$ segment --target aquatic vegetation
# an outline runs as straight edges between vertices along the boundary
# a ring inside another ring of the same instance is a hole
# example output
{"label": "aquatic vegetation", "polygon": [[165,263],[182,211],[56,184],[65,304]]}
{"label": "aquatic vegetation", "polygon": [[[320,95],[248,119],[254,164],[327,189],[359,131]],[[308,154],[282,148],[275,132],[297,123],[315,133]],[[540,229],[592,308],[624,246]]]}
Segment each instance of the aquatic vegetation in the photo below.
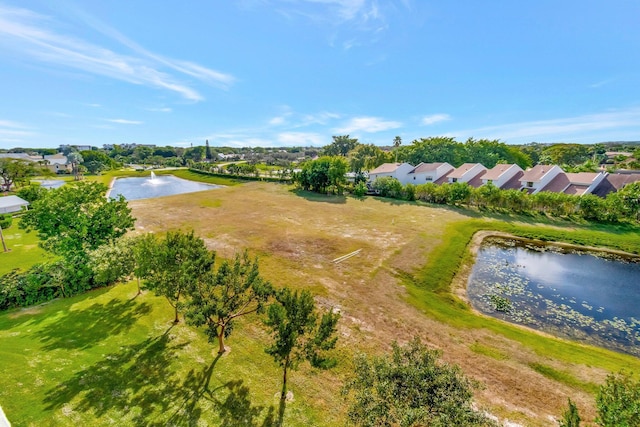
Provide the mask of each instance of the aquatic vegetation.
{"label": "aquatic vegetation", "polygon": [[[640,320],[628,312],[629,307],[637,306],[640,301],[637,291],[623,286],[636,286],[640,281],[640,260],[608,254],[595,256],[587,251],[571,248],[559,247],[514,239],[503,239],[491,238],[484,242],[478,254],[468,285],[468,294],[474,308],[489,315],[551,333],[558,336],[581,341],[640,356]],[[616,283],[614,269],[621,265],[624,271],[619,274],[623,284]],[[595,290],[589,292],[589,286],[595,286]],[[559,258],[569,254],[572,258]]]}

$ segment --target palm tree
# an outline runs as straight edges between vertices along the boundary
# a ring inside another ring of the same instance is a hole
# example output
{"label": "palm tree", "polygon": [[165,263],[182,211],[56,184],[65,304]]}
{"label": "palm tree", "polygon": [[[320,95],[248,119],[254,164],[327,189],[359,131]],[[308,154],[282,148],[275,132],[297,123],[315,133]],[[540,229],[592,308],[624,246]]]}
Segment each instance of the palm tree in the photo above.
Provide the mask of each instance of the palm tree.
{"label": "palm tree", "polygon": [[397,162],[398,152],[398,148],[402,143],[401,137],[400,136],[396,136],[393,141],[393,144],[395,148],[395,155],[396,153],[395,159],[396,164]]}

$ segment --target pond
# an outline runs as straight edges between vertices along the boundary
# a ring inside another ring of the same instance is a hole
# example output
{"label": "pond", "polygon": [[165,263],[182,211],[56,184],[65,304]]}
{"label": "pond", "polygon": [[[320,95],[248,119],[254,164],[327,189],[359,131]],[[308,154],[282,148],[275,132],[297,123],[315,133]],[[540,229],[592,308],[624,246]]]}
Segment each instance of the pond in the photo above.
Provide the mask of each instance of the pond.
{"label": "pond", "polygon": [[157,176],[153,175],[149,177],[120,178],[116,179],[111,190],[108,195],[113,198],[120,194],[124,196],[126,200],[135,200],[152,198],[215,189],[221,186],[211,184],[207,184],[186,180],[171,175]]}
{"label": "pond", "polygon": [[489,238],[484,241],[478,253],[467,287],[467,294],[474,308],[486,314],[563,337],[596,345],[640,356],[640,258],[574,249],[569,249],[514,239]]}

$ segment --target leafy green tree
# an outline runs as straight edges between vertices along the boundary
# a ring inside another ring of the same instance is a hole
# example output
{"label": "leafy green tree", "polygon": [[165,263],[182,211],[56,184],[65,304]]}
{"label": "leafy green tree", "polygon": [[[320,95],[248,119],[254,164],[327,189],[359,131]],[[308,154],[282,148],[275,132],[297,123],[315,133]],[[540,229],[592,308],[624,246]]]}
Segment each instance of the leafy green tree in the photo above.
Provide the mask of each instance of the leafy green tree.
{"label": "leafy green tree", "polygon": [[597,412],[596,423],[601,426],[606,427],[635,427],[640,426],[640,381],[635,381],[629,373],[623,372],[619,372],[621,373],[608,375],[604,384],[600,386],[596,399]]}
{"label": "leafy green tree", "polygon": [[23,187],[19,189],[16,193],[19,197],[31,203],[41,198],[47,191],[45,188],[39,185],[35,185],[31,184]]}
{"label": "leafy green tree", "polygon": [[19,227],[29,230],[36,230],[42,247],[64,259],[62,275],[67,283],[62,290],[63,296],[90,288],[92,284],[92,273],[90,269],[89,253],[101,246],[112,242],[133,228],[134,222],[130,209],[122,196],[117,199],[106,199],[105,194],[107,187],[102,184],[90,182],[80,182],[46,191],[42,197],[31,204],[31,209],[24,214]]}
{"label": "leafy green tree", "polygon": [[239,317],[254,313],[260,313],[264,310],[265,304],[273,292],[270,283],[262,279],[259,273],[258,260],[251,261],[246,250],[242,256],[237,254],[232,264],[225,260],[216,271],[209,274],[201,280],[192,282],[187,289],[188,298],[185,304],[185,316],[187,323],[197,326],[205,326],[209,342],[218,341],[218,354],[225,353],[224,339],[230,335],[233,329],[233,321]]}
{"label": "leafy green tree", "polygon": [[355,425],[371,427],[386,426],[414,427],[423,426],[490,426],[494,423],[472,406],[472,391],[478,384],[466,378],[458,366],[451,366],[440,361],[440,352],[428,349],[416,338],[403,348],[394,341],[391,356],[375,357],[359,356],[355,361],[355,375],[344,384],[343,393],[350,403],[347,415],[350,422]]}
{"label": "leafy green tree", "polygon": [[581,419],[577,408],[575,404],[568,398],[568,406],[564,413],[562,418],[559,423],[559,427],[579,427]]}
{"label": "leafy green tree", "polygon": [[360,144],[353,150],[350,153],[349,163],[351,171],[357,173],[367,170],[372,170],[384,163],[391,161],[391,154],[382,150],[378,147],[372,144]]}
{"label": "leafy green tree", "polygon": [[83,253],[93,250],[104,244],[110,243],[134,227],[134,219],[124,198],[112,199],[104,198],[107,187],[103,184],[92,182],[80,182],[73,185],[67,185],[47,191],[43,197],[33,202],[30,209],[23,215],[20,227],[29,230],[36,230],[44,248],[54,253],[65,257],[72,254]]}
{"label": "leafy green tree", "polygon": [[2,186],[4,190],[8,192],[14,184],[21,181],[30,176],[34,176],[38,171],[33,162],[21,159],[4,158],[0,158],[0,176],[3,181]]}
{"label": "leafy green tree", "polygon": [[268,307],[265,323],[272,335],[273,341],[271,345],[264,350],[283,368],[283,383],[281,397],[282,401],[286,399],[287,383],[287,374],[290,369],[296,370],[300,363],[306,360],[314,367],[326,369],[335,365],[336,361],[332,358],[327,356],[327,352],[335,347],[338,338],[334,336],[339,318],[339,314],[332,311],[324,313],[319,320],[313,297],[309,291],[294,292],[287,288],[283,288],[275,294],[275,302]]}
{"label": "leafy green tree", "polygon": [[333,142],[327,146],[323,147],[323,154],[326,156],[339,156],[346,157],[350,151],[356,148],[359,144],[357,138],[350,138],[349,135],[343,135],[341,136],[333,136]]}
{"label": "leafy green tree", "polygon": [[632,220],[640,221],[640,182],[635,182],[626,185],[620,190],[612,195],[612,199],[623,216]]}
{"label": "leafy green tree", "polygon": [[150,259],[141,270],[147,288],[151,289],[158,295],[164,296],[174,309],[175,314],[174,323],[179,323],[179,310],[183,295],[188,289],[206,278],[211,272],[215,257],[214,253],[208,250],[203,240],[195,235],[193,231],[186,233],[178,232],[168,232],[164,238],[148,238],[152,240],[144,243],[148,245],[145,249]]}
{"label": "leafy green tree", "polygon": [[94,283],[99,286],[105,286],[114,284],[127,279],[134,272],[135,266],[134,247],[136,242],[134,238],[126,236],[122,236],[114,241],[99,247],[90,253],[90,260]]}

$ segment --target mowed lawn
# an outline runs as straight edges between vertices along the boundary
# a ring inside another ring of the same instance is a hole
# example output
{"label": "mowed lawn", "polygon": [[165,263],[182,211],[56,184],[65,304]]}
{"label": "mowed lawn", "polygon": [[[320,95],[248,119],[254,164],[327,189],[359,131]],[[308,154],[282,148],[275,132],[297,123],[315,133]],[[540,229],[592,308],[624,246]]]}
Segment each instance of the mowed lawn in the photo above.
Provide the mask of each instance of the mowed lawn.
{"label": "mowed lawn", "polygon": [[286,404],[282,412],[276,395],[280,389],[280,370],[263,350],[266,337],[264,332],[242,321],[228,341],[231,351],[220,358],[212,351],[218,347],[207,342],[204,335],[182,323],[173,326],[172,309],[164,299],[145,292],[137,297],[135,283],[90,292],[84,295],[0,315],[0,384],[0,403],[13,426],[84,426],[103,425],[136,426],[194,425],[203,426],[276,426],[281,412],[285,426],[342,425],[340,406],[332,407],[322,402],[323,391],[314,382],[314,376],[304,369],[290,377],[295,400]]}
{"label": "mowed lawn", "polygon": [[[290,387],[295,399],[281,408],[276,397],[281,385],[281,371],[263,351],[270,339],[255,316],[241,321],[227,342],[232,351],[216,361],[213,344],[207,343],[202,332],[184,324],[172,325],[172,310],[166,301],[147,292],[135,298],[135,284],[120,285],[37,307],[0,314],[0,384],[0,403],[14,425],[221,425],[274,426],[282,416],[286,426],[344,426],[346,406],[339,390],[352,369],[352,356],[362,352],[380,354],[388,351],[393,340],[405,342],[417,335],[430,346],[442,350],[444,361],[455,363],[485,386],[476,392],[477,403],[499,417],[534,426],[550,425],[549,419],[560,416],[570,396],[586,419],[594,419],[594,402],[588,386],[602,382],[610,369],[640,367],[637,359],[586,346],[577,345],[479,316],[475,324],[472,310],[452,297],[449,303],[437,302],[439,311],[429,315],[431,302],[409,304],[416,294],[410,284],[418,281],[424,267],[452,238],[452,231],[468,229],[479,217],[456,209],[431,207],[376,198],[329,197],[291,190],[289,186],[252,182],[239,186],[129,203],[137,220],[135,233],[193,229],[223,259],[245,249],[260,259],[261,273],[276,285],[313,290],[319,307],[340,309],[342,316],[339,324],[338,367],[322,373],[305,367],[290,374]],[[357,250],[359,254],[338,264],[332,260]],[[568,353],[585,354],[584,358],[567,358]]]}
{"label": "mowed lawn", "polygon": [[26,269],[36,263],[51,259],[51,256],[38,246],[38,239],[35,232],[28,233],[24,230],[19,228],[20,218],[14,218],[12,225],[7,229],[2,230],[5,242],[10,252],[4,252],[0,244],[0,275],[5,274],[15,269]]}

